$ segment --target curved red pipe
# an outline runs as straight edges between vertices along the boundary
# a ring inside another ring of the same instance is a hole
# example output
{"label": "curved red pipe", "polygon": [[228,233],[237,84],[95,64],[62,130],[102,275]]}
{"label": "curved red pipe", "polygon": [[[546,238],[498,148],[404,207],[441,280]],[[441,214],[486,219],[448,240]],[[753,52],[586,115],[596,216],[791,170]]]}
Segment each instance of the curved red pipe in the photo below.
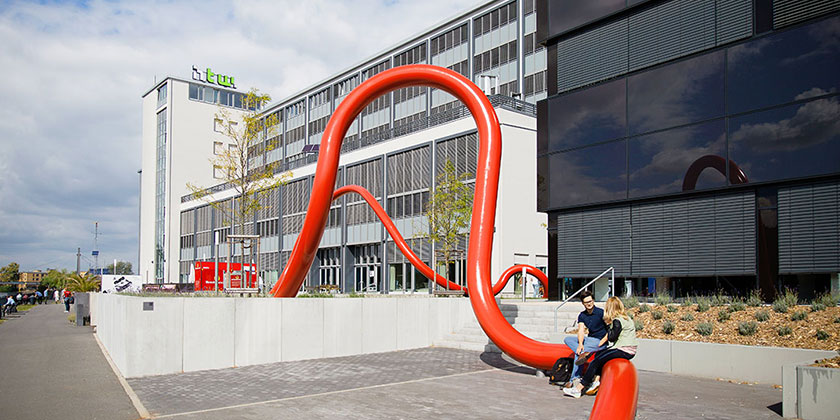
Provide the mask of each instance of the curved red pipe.
{"label": "curved red pipe", "polygon": [[[526,270],[526,273],[536,277],[542,284],[544,292],[548,290],[548,278],[544,272],[532,266],[523,264],[521,265],[515,265],[507,269],[501,276],[497,283],[493,285],[492,291],[494,295],[496,295],[501,292],[511,278],[516,274],[521,273],[523,266]],[[523,292],[524,294],[524,287]]]}
{"label": "curved red pipe", "polygon": [[636,414],[638,394],[638,375],[633,363],[625,359],[614,359],[607,362],[603,367],[601,374],[601,385],[589,419],[633,420]]}
{"label": "curved red pipe", "polygon": [[[682,191],[694,191],[701,172],[707,168],[712,168],[726,176],[726,167],[727,163],[726,159],[716,155],[706,155],[699,158],[692,163],[687,170],[683,180]],[[729,178],[731,185],[740,184],[749,182],[748,177],[733,160],[729,160]]]}
{"label": "curved red pipe", "polygon": [[[433,280],[438,284],[450,290],[468,290],[436,273],[417,256],[410,248],[378,200],[364,187],[357,185],[349,185],[338,188],[333,194],[333,201],[350,192],[359,194],[372,209],[394,241],[397,246],[413,266],[426,277]],[[504,272],[492,289],[494,295],[499,294],[514,275],[521,272],[524,266],[526,273],[537,277],[543,285],[545,291],[548,287],[548,279],[544,272],[530,265],[514,265]]]}
{"label": "curved red pipe", "polygon": [[571,350],[563,344],[543,343],[522,335],[510,325],[496,304],[490,281],[492,248],[501,156],[501,131],[495,111],[484,93],[468,79],[454,71],[431,65],[409,65],[387,70],[372,77],[353,90],[342,102],[332,116],[323,135],[308,209],[303,226],[289,260],[271,294],[277,297],[294,297],[306,277],[317,251],[326,223],[336,180],[341,143],[351,123],[367,104],[382,95],[396,89],[412,86],[428,86],[446,91],[463,102],[475,120],[480,141],[476,174],[476,179],[467,263],[467,279],[471,305],[482,328],[491,340],[505,353],[524,364],[541,369],[549,369],[557,358],[571,355]]}
{"label": "curved red pipe", "polygon": [[387,215],[385,211],[369,191],[362,187],[357,185],[349,185],[337,189],[332,196],[334,200],[348,193],[353,192],[359,194],[373,210],[393,239],[395,243],[400,250],[408,259],[411,264],[426,277],[433,280],[438,284],[451,290],[462,290],[461,286],[448,280],[436,273],[427,265],[410,249],[391,219]]}
{"label": "curved red pipe", "polygon": [[[501,156],[501,131],[497,115],[484,93],[468,79],[453,71],[441,67],[426,65],[409,65],[387,70],[372,77],[353,90],[337,108],[330,119],[323,135],[309,205],[302,228],[287,264],[270,293],[276,297],[292,297],[296,295],[314,259],[326,224],[337,175],[341,143],[351,123],[364,107],[380,96],[396,89],[413,86],[426,86],[446,91],[462,101],[471,113],[476,123],[479,137],[479,148],[468,258],[467,279],[471,304],[478,321],[487,336],[505,353],[524,364],[540,369],[549,369],[557,358],[572,356],[572,351],[563,344],[542,343],[522,335],[509,324],[496,304],[490,280],[492,245]],[[602,395],[598,398],[591,418],[630,418],[634,415],[638,384],[630,384],[636,376],[629,376],[626,368],[610,368],[609,362],[602,373]],[[631,385],[636,392],[624,395]],[[618,381],[612,378],[620,374]]]}

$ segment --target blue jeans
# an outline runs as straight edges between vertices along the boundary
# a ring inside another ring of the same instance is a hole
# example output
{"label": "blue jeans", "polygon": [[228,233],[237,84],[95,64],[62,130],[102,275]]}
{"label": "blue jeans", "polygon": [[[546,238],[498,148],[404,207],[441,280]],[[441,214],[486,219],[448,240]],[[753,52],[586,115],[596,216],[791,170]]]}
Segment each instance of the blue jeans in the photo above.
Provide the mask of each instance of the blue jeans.
{"label": "blue jeans", "polygon": [[[607,346],[598,346],[600,339],[588,336],[584,338],[584,352],[592,352],[604,349]],[[564,339],[564,343],[574,352],[576,352],[578,345],[578,340],[576,335],[574,336],[568,336]],[[580,373],[581,366],[575,364],[572,370],[570,380],[576,378],[581,378]],[[575,360],[576,362],[579,356],[575,353]]]}

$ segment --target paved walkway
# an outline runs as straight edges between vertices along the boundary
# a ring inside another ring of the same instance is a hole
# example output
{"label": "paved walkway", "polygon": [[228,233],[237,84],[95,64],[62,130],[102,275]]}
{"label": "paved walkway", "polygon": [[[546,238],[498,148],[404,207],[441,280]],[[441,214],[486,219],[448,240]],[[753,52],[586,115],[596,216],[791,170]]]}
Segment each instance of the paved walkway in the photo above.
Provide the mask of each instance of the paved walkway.
{"label": "paved walkway", "polygon": [[[131,379],[127,381],[147,410],[156,418],[191,419],[269,419],[282,418],[461,419],[587,419],[594,397],[587,397],[577,400],[562,396],[560,389],[535,376],[532,369],[515,364],[500,355],[442,348],[427,348],[404,351],[282,363]],[[0,370],[4,378],[0,384],[0,418],[21,419],[137,419],[138,415],[95,341],[90,327],[75,327],[67,322],[62,305],[39,306],[0,326]],[[638,419],[779,419],[781,391],[766,385],[742,385],[712,380],[641,371]]]}
{"label": "paved walkway", "polygon": [[77,327],[69,323],[63,305],[52,304],[37,306],[26,312],[11,315],[0,327],[0,418],[21,420],[30,419],[90,420],[94,419],[121,420],[131,420],[140,418],[138,414],[106,360],[94,338],[90,327]]}
{"label": "paved walkway", "polygon": [[[180,419],[231,419],[317,418],[414,419],[442,418],[449,419],[587,419],[594,400],[591,396],[577,400],[564,396],[558,387],[548,385],[547,379],[535,377],[533,369],[516,365],[496,354],[441,348],[425,348],[405,351],[273,364],[132,379],[128,381],[148,410],[156,417]],[[637,419],[779,419],[781,392],[769,385],[742,385],[711,380],[642,371]]]}

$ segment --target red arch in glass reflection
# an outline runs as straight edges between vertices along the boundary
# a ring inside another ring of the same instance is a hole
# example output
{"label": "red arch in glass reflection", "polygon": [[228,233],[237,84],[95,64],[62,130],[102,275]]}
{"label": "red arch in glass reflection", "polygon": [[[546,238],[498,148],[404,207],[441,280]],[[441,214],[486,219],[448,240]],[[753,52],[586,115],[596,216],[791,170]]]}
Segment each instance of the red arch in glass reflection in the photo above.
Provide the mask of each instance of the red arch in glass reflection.
{"label": "red arch in glass reflection", "polygon": [[[713,168],[726,177],[726,167],[727,163],[726,159],[716,155],[705,155],[694,161],[689,167],[685,175],[682,190],[685,191],[690,191],[694,190],[701,172],[707,168]],[[728,160],[730,184],[735,184],[748,183],[749,181],[746,175],[734,161]]]}
{"label": "red arch in glass reflection", "polygon": [[[479,323],[487,336],[505,353],[524,364],[540,369],[549,369],[557,358],[571,356],[571,350],[563,344],[543,343],[524,336],[510,325],[496,304],[490,280],[493,235],[499,180],[501,153],[501,132],[497,115],[484,93],[468,79],[451,70],[429,65],[409,65],[387,70],[367,80],[351,92],[342,102],[330,119],[322,138],[309,205],[303,226],[289,260],[271,294],[276,297],[294,297],[301,286],[315,257],[326,224],[337,175],[341,143],[350,125],[363,108],[375,99],[395,89],[413,86],[426,86],[446,91],[462,101],[472,114],[478,129],[479,147],[467,263],[467,278],[470,302]],[[624,365],[624,371],[633,369],[631,364],[612,361],[605,366],[602,376],[603,385],[594,407],[608,402],[615,403],[608,412],[592,418],[632,418],[636,407],[636,393],[627,396],[632,381],[610,382],[608,377],[613,373],[613,365]]]}

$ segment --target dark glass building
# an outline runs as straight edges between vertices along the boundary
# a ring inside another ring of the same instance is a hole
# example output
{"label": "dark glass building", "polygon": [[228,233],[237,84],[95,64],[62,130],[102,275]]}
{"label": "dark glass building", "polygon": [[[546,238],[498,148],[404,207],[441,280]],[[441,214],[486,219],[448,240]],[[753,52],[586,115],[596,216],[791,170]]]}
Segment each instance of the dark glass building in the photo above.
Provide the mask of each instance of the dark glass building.
{"label": "dark glass building", "polygon": [[556,297],[567,295],[610,266],[615,267],[617,291],[642,295],[666,292],[676,296],[714,292],[742,293],[758,288],[768,300],[785,287],[798,287],[801,299],[839,288],[840,278],[840,1],[748,0],[587,0],[537,1],[537,40],[547,48],[547,98],[538,103],[538,210],[549,213],[549,278],[556,279],[549,292]]}

